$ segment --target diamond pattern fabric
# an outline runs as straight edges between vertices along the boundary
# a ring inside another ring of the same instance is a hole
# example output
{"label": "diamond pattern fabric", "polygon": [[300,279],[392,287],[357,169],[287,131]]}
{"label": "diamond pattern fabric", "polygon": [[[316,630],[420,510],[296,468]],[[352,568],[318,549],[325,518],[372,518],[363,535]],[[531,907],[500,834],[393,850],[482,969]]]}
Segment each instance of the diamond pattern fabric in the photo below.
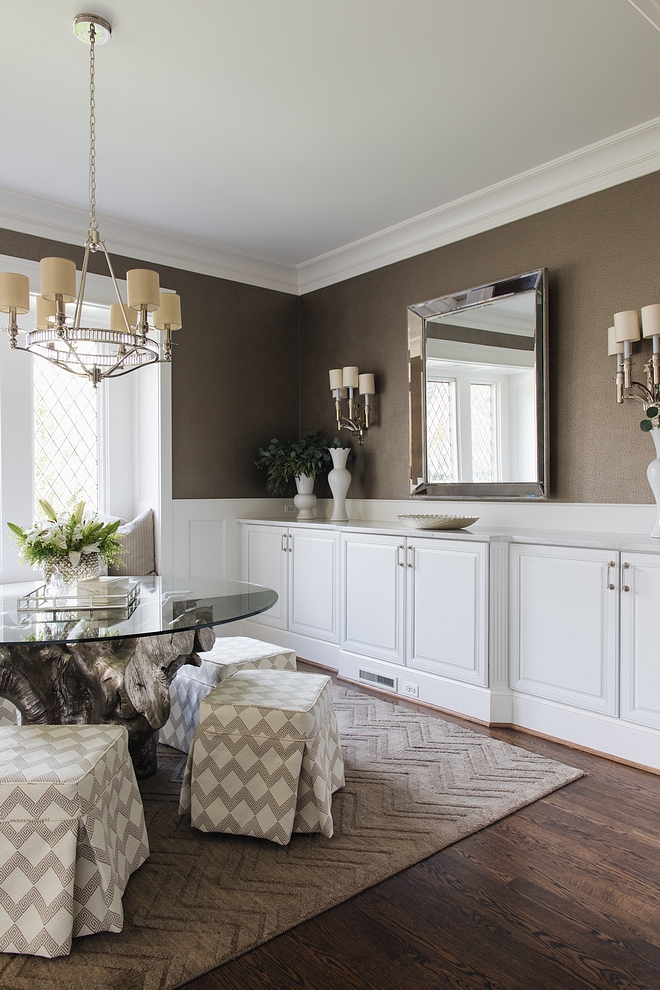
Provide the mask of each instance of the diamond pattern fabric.
{"label": "diamond pattern fabric", "polygon": [[190,809],[192,825],[204,831],[224,832],[259,837],[287,845],[293,832],[320,832],[328,838],[334,834],[331,807],[333,792],[344,785],[344,765],[332,700],[331,679],[325,675],[273,670],[248,670],[235,673],[207,695],[200,705],[199,720],[186,765],[179,810],[181,815]]}
{"label": "diamond pattern fabric", "polygon": [[20,723],[19,714],[17,708],[8,700],[0,697],[0,726],[9,725],[15,725]]}
{"label": "diamond pattern fabric", "polygon": [[159,742],[189,753],[198,719],[200,703],[205,696],[223,680],[240,670],[259,669],[296,670],[296,653],[276,645],[245,637],[218,638],[212,650],[199,655],[201,662],[200,668],[186,667],[180,669],[170,687],[170,716],[165,726],[159,731]]}
{"label": "diamond pattern fabric", "polygon": [[104,931],[121,932],[123,925],[122,896],[130,875],[149,857],[149,849],[142,804],[128,750],[128,733],[123,726],[78,725],[30,726],[0,727],[0,951],[54,957],[70,953],[72,938]]}

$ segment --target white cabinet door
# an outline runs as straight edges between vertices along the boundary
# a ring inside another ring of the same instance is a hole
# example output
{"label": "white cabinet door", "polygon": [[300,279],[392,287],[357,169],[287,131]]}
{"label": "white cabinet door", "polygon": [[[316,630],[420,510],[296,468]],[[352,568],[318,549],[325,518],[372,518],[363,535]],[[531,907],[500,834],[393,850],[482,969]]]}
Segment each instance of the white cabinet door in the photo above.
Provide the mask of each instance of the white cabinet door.
{"label": "white cabinet door", "polygon": [[408,540],[407,558],[409,631],[408,636],[408,665],[414,668],[444,675],[451,678],[472,683],[485,684],[487,679],[487,581],[488,549],[486,544],[421,538]]}
{"label": "white cabinet door", "polygon": [[660,556],[653,554],[621,553],[621,718],[660,728],[660,639],[658,635],[658,619],[660,615]]}
{"label": "white cabinet door", "polygon": [[342,599],[344,648],[353,652],[400,663],[404,663],[405,551],[405,540],[389,536],[352,534],[343,536],[343,584]]}
{"label": "white cabinet door", "polygon": [[596,711],[616,715],[618,711],[618,555],[609,551],[556,547],[513,545],[511,549],[511,619],[512,687],[526,693]]}
{"label": "white cabinet door", "polygon": [[287,629],[287,587],[288,559],[291,555],[288,551],[288,531],[286,527],[250,525],[244,525],[243,530],[242,563],[242,580],[268,587],[278,592],[278,600],[272,608],[261,614],[253,617],[252,621],[261,623],[267,626]]}
{"label": "white cabinet door", "polygon": [[338,643],[338,587],[339,569],[338,564],[339,534],[329,531],[291,527],[288,541],[292,551],[289,555],[289,630],[318,639]]}

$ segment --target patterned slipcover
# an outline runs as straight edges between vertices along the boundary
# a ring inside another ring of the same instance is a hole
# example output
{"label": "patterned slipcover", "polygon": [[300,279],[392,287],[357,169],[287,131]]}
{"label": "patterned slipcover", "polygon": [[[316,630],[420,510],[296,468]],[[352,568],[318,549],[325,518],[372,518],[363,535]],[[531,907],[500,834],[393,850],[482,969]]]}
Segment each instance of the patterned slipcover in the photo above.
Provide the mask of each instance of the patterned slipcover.
{"label": "patterned slipcover", "polygon": [[332,793],[344,785],[344,767],[332,698],[331,679],[325,675],[273,670],[240,671],[217,686],[201,703],[199,721],[188,757],[178,812],[191,811],[191,825],[205,831],[225,832],[265,838],[286,845],[294,832],[321,832],[329,838],[334,833],[331,809]]}
{"label": "patterned slipcover", "polygon": [[0,728],[0,951],[52,957],[70,953],[72,938],[104,931],[121,932],[123,925],[122,896],[130,875],[149,857],[149,850],[142,803],[128,749],[128,733],[122,725],[31,725]]}
{"label": "patterned slipcover", "polygon": [[296,652],[275,645],[246,637],[217,638],[213,650],[199,654],[202,662],[199,668],[187,665],[180,669],[170,687],[170,717],[159,733],[159,741],[188,754],[197,724],[200,703],[205,696],[223,680],[241,669],[263,669],[296,670]]}

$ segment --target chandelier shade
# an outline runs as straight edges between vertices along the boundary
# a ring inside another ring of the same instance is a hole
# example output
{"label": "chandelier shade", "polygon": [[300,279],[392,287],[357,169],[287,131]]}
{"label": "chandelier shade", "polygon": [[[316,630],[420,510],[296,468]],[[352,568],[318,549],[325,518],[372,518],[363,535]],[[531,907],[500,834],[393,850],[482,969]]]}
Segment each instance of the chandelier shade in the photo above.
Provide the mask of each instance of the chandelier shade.
{"label": "chandelier shade", "polygon": [[[69,259],[52,257],[42,259],[40,265],[41,293],[36,300],[35,330],[26,333],[24,343],[19,345],[17,316],[30,312],[29,278],[17,273],[0,273],[0,311],[9,315],[7,330],[11,349],[27,351],[71,373],[88,378],[96,387],[101,380],[126,374],[148,364],[171,361],[172,349],[171,332],[182,328],[180,297],[174,293],[161,291],[158,272],[146,269],[133,269],[127,272],[128,300],[123,300],[106,246],[100,235],[96,214],[96,142],[95,47],[109,41],[112,33],[110,22],[95,14],[79,14],[74,20],[74,34],[90,46],[89,79],[89,126],[90,144],[89,167],[89,226],[79,280],[74,262]],[[90,256],[99,250],[104,256],[118,301],[111,306],[108,329],[82,326],[85,292]],[[75,303],[73,316],[67,314],[66,305]],[[162,339],[155,337],[154,333],[163,333]]]}

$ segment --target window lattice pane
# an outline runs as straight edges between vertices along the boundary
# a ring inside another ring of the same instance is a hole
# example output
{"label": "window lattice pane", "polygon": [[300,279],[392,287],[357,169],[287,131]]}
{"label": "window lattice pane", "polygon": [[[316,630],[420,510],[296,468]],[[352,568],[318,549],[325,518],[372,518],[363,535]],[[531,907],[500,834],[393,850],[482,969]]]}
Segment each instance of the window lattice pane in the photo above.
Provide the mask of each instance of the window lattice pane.
{"label": "window lattice pane", "polygon": [[429,482],[448,482],[457,480],[456,438],[454,418],[454,383],[447,381],[427,381],[427,462]]}
{"label": "window lattice pane", "polygon": [[87,504],[88,509],[98,511],[97,432],[97,413],[96,392],[88,381],[61,370],[36,357],[34,363],[35,455],[35,499],[46,499],[59,511],[77,493]]}
{"label": "window lattice pane", "polygon": [[474,384],[470,386],[471,413],[472,469],[472,482],[493,482],[493,433],[492,410],[492,386],[488,384]]}

